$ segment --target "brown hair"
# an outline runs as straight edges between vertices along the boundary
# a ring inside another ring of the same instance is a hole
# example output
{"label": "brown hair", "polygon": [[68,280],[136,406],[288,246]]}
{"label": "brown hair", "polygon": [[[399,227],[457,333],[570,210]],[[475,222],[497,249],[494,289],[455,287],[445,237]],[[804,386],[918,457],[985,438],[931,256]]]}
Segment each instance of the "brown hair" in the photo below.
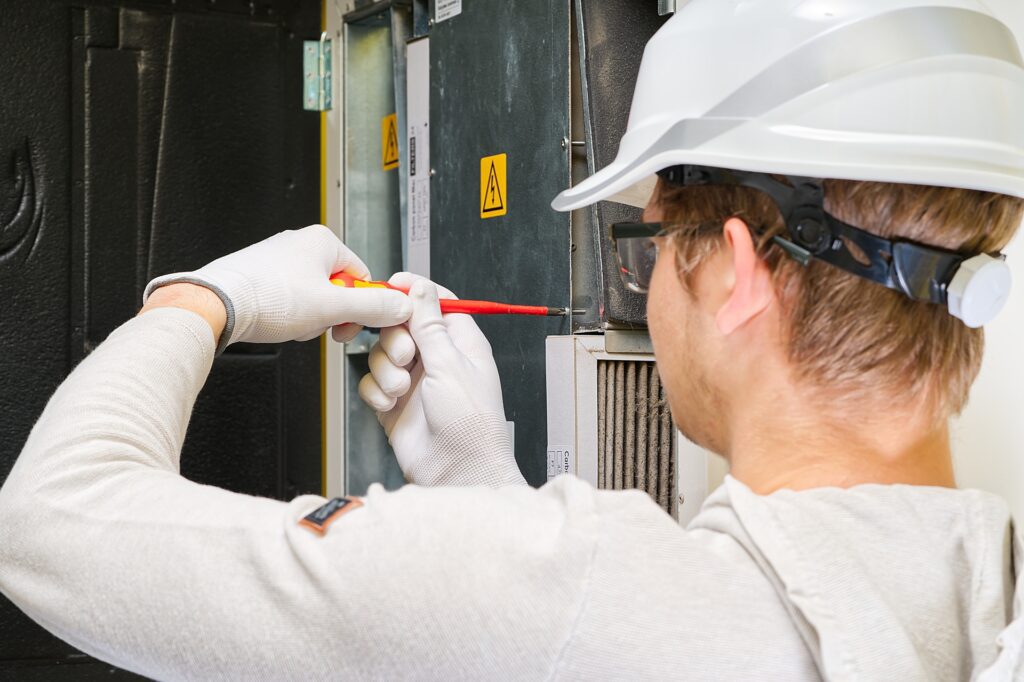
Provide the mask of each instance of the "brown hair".
{"label": "brown hair", "polygon": [[[846,400],[896,403],[905,396],[922,396],[934,419],[941,420],[961,411],[980,367],[984,342],[983,331],[968,328],[941,306],[916,301],[814,259],[805,268],[789,257],[770,238],[785,233],[781,217],[771,198],[752,188],[728,186],[675,187],[660,179],[656,196],[675,242],[680,272],[688,283],[701,264],[724,244],[721,226],[731,217],[740,217],[750,226],[761,254],[771,269],[785,317],[783,327],[789,358],[797,378],[841,409]],[[902,239],[965,253],[996,252],[1005,247],[1024,219],[1024,201],[1012,197],[970,190],[871,182],[825,181],[826,210],[839,219],[882,237]]]}

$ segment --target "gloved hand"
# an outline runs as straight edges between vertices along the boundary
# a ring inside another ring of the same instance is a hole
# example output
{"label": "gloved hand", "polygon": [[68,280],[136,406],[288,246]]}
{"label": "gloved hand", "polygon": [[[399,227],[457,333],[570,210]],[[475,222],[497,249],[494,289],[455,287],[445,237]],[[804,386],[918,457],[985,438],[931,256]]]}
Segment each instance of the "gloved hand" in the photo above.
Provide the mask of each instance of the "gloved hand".
{"label": "gloved hand", "polygon": [[385,327],[406,322],[412,310],[408,297],[399,292],[374,288],[354,289],[335,286],[328,280],[333,273],[344,271],[362,279],[371,278],[366,265],[323,225],[312,225],[299,230],[282,232],[246,248],[218,259],[194,272],[169,274],[152,280],[145,289],[143,304],[157,287],[182,282],[201,285],[215,292],[224,303],[227,313],[227,323],[217,348],[218,353],[233,342],[274,343],[315,338],[333,326],[334,339],[344,343],[360,332],[361,325]]}
{"label": "gloved hand", "polygon": [[[376,411],[408,481],[422,485],[502,485],[525,484],[514,458],[504,414],[500,381],[488,341],[470,316],[459,314],[441,315],[437,286],[425,279],[401,272],[390,279],[391,284],[409,288],[413,309],[408,325],[382,329],[380,340],[372,349],[369,358],[370,371],[359,383],[359,396]],[[455,298],[448,290],[440,290],[445,298]]]}

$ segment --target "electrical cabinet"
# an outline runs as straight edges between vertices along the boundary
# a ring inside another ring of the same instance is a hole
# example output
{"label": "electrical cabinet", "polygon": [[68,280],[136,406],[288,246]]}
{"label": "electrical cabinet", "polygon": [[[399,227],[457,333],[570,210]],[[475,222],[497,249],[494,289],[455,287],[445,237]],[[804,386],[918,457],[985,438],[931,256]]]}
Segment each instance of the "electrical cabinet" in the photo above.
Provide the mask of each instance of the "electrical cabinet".
{"label": "electrical cabinet", "polygon": [[[329,150],[338,156],[335,228],[357,252],[368,254],[374,277],[385,278],[400,270],[415,269],[466,298],[566,307],[570,305],[570,216],[551,211],[549,201],[570,183],[570,43],[571,5],[569,0],[447,3],[439,14],[435,6],[391,0],[352,4],[337,0],[328,16],[328,33],[344,42],[340,55],[342,110],[329,113],[338,128]],[[570,318],[504,317],[477,317],[478,324],[490,340],[502,380],[505,405],[519,466],[529,482],[537,486],[546,480],[546,432],[544,343],[546,336],[571,332]],[[328,481],[338,489],[359,495],[374,481],[395,488],[404,481],[373,413],[359,401],[356,391],[374,337],[372,330],[343,350],[332,349],[342,378],[329,393],[329,413],[345,420],[337,438],[328,433],[337,466],[328,465]],[[406,122],[409,100],[424,99],[429,116],[417,135]],[[417,200],[429,205],[428,221],[410,221],[410,187],[421,187]],[[417,261],[417,249],[428,243],[427,262]],[[397,123],[398,144],[390,144],[390,122]],[[430,61],[410,64],[410,55]]]}

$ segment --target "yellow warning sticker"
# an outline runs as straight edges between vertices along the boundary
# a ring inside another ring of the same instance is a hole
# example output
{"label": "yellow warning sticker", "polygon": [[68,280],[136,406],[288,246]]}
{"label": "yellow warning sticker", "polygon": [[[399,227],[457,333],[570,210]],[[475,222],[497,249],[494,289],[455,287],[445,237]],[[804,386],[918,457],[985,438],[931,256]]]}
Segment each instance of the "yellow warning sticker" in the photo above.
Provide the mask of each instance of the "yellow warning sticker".
{"label": "yellow warning sticker", "polygon": [[481,204],[480,218],[489,218],[507,215],[507,192],[506,169],[507,156],[505,153],[482,158],[480,165],[480,179]]}
{"label": "yellow warning sticker", "polygon": [[385,171],[397,168],[399,164],[399,157],[397,127],[397,114],[392,114],[382,119],[382,166]]}

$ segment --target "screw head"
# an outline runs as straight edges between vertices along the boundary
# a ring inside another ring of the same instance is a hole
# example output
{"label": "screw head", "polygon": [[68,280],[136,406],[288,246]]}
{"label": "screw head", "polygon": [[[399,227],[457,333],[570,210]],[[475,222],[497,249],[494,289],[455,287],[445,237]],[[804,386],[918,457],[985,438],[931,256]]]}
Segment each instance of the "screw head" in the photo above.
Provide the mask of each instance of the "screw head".
{"label": "screw head", "polygon": [[813,252],[818,253],[825,249],[830,242],[830,234],[821,223],[816,220],[810,219],[804,219],[797,224],[796,229],[796,235],[801,244]]}

